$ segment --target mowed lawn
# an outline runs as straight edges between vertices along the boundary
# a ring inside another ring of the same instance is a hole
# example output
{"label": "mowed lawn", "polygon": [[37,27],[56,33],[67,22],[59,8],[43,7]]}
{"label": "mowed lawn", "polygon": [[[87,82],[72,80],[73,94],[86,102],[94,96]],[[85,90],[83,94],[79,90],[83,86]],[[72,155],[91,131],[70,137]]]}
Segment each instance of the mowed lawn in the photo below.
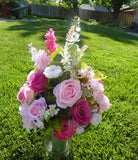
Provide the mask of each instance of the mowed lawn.
{"label": "mowed lawn", "polygon": [[[89,46],[83,57],[83,60],[94,69],[102,72],[107,78],[103,80],[105,91],[104,93],[109,97],[110,101],[113,105],[105,114],[104,112],[102,121],[97,128],[93,127],[88,131],[81,135],[75,135],[72,139],[72,160],[138,160],[137,152],[138,146],[137,140],[138,132],[138,113],[137,109],[138,105],[138,37],[132,36],[127,34],[120,28],[104,25],[96,24],[92,25],[83,21],[81,22],[80,43],[79,42],[80,47],[85,44]],[[0,25],[0,160],[43,160],[44,158],[42,148],[42,135],[41,130],[28,132],[22,127],[22,122],[18,108],[20,104],[17,100],[17,94],[21,86],[26,82],[28,73],[34,68],[29,51],[28,44],[32,42],[37,49],[45,49],[44,42],[45,41],[44,34],[52,27],[57,38],[56,42],[62,46],[64,46],[66,35],[71,24],[71,22],[66,20],[50,19],[34,17],[32,18],[39,21],[5,22],[1,22]]]}

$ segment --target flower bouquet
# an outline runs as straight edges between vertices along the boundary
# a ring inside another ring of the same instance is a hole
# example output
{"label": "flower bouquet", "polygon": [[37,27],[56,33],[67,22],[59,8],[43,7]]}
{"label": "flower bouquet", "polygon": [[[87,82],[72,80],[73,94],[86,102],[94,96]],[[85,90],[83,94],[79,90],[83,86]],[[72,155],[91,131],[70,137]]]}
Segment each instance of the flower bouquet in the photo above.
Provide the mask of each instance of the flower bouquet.
{"label": "flower bouquet", "polygon": [[[22,117],[23,127],[25,127],[28,132],[31,129],[35,129],[39,128],[44,129],[46,137],[51,137],[51,143],[49,147],[49,151],[61,152],[64,150],[66,145],[67,145],[66,140],[71,138],[75,133],[80,134],[92,126],[97,126],[102,119],[102,113],[108,110],[111,105],[108,98],[104,93],[104,87],[101,79],[106,78],[99,72],[94,70],[89,66],[85,63],[81,61],[81,56],[82,58],[84,52],[87,48],[86,44],[81,48],[76,44],[79,40],[80,24],[79,17],[75,17],[72,25],[66,37],[66,42],[63,48],[55,43],[56,39],[53,29],[49,29],[45,36],[46,38],[45,44],[46,50],[38,50],[32,46],[32,44],[29,45],[32,56],[32,61],[34,61],[35,69],[30,72],[28,76],[25,84],[21,87],[19,92],[17,96],[18,101],[23,105],[19,107],[20,112],[19,112]],[[46,139],[45,144],[49,146],[49,142]]]}

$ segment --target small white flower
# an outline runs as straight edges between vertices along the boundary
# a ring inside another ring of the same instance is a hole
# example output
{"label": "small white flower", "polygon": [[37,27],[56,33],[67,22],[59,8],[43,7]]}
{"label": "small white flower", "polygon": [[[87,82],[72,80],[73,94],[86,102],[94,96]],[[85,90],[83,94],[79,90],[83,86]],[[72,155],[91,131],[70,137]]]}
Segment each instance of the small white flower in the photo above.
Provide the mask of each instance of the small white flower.
{"label": "small white flower", "polygon": [[60,109],[58,108],[59,109],[55,109],[56,107],[55,103],[54,105],[49,105],[49,109],[50,107],[49,111],[51,115],[52,118],[54,115],[57,115]]}
{"label": "small white flower", "polygon": [[75,79],[76,81],[77,77],[75,70],[70,70],[70,74],[71,78]]}
{"label": "small white flower", "polygon": [[40,116],[44,116],[44,119],[47,119],[50,114],[50,112],[47,108],[47,111],[45,107],[43,107],[43,108],[40,112]]}
{"label": "small white flower", "polygon": [[57,78],[58,77],[62,74],[62,70],[60,66],[53,65],[49,65],[51,66],[47,67],[43,73],[47,78]]}
{"label": "small white flower", "polygon": [[78,127],[76,130],[77,134],[81,134],[85,131],[83,127]]}
{"label": "small white flower", "polygon": [[101,114],[95,113],[93,113],[92,116],[91,124],[95,126],[96,128],[100,122],[101,122],[102,118]]}
{"label": "small white flower", "polygon": [[76,32],[73,32],[71,36],[71,40],[70,38],[69,42],[73,43],[81,41],[79,39],[80,34]]}
{"label": "small white flower", "polygon": [[90,112],[95,113],[99,110],[98,109],[94,109]]}
{"label": "small white flower", "polygon": [[80,32],[81,29],[80,26],[77,26],[76,29],[77,32]]}

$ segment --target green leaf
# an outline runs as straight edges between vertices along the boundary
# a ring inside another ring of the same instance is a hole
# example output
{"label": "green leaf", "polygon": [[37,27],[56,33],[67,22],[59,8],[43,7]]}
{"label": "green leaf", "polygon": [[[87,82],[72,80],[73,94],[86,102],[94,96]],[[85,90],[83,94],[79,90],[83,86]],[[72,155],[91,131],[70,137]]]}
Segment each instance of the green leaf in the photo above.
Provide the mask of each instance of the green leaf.
{"label": "green leaf", "polygon": [[84,62],[80,62],[76,65],[75,69],[76,67],[76,70],[86,69],[87,68],[87,64]]}
{"label": "green leaf", "polygon": [[63,66],[61,62],[59,61],[54,61],[50,63],[50,65],[54,65],[62,67]]}
{"label": "green leaf", "polygon": [[105,79],[106,77],[104,74],[97,70],[96,71],[95,69],[94,74],[95,72],[94,79],[98,81],[102,79]]}
{"label": "green leaf", "polygon": [[49,83],[48,83],[45,85],[46,89],[53,89],[54,87]]}
{"label": "green leaf", "polygon": [[60,52],[63,52],[63,50],[60,46],[60,48],[57,48],[55,52],[51,54],[50,59],[52,62],[54,59],[58,54],[61,55]]}
{"label": "green leaf", "polygon": [[77,53],[77,51],[78,45],[74,44],[70,44],[72,45],[69,45],[68,51],[70,55],[73,55]]}
{"label": "green leaf", "polygon": [[88,88],[84,87],[82,89],[83,94],[82,92],[82,97],[87,95],[90,90]]}
{"label": "green leaf", "polygon": [[85,84],[87,83],[89,78],[85,76],[86,77],[78,77],[81,82]]}

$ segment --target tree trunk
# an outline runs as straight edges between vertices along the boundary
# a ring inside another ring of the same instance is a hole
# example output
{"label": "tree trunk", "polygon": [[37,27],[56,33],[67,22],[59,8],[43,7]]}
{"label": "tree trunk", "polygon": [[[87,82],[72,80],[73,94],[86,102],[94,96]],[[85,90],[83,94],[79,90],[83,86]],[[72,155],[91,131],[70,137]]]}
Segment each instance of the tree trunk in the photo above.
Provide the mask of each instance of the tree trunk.
{"label": "tree trunk", "polygon": [[135,21],[135,22],[138,26],[138,9],[137,9]]}
{"label": "tree trunk", "polygon": [[113,24],[116,24],[118,19],[119,15],[120,8],[113,8]]}

